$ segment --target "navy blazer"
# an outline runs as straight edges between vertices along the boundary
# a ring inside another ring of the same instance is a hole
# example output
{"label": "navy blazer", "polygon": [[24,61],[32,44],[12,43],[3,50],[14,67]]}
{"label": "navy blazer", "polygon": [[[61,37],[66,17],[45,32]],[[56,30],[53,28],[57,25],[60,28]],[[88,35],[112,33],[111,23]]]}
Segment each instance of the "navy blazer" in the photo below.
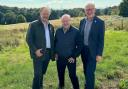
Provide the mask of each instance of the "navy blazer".
{"label": "navy blazer", "polygon": [[[89,49],[91,53],[92,57],[96,57],[97,55],[102,56],[104,46],[104,42],[105,28],[104,21],[99,18],[95,16],[93,20],[93,21],[89,35],[88,43]],[[80,23],[79,29],[82,37],[83,43],[84,41],[84,30],[86,22],[86,19],[85,18],[81,20]]]}

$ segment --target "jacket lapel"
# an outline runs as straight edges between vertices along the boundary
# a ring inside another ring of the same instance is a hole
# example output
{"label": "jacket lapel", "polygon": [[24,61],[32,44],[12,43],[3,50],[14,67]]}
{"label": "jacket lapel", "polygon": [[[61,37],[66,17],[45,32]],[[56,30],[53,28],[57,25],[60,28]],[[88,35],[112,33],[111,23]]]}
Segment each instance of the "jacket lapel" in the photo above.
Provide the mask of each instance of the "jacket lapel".
{"label": "jacket lapel", "polygon": [[89,39],[91,35],[91,33],[94,31],[92,30],[96,30],[95,29],[96,24],[95,26],[96,23],[96,17],[94,17],[91,28],[89,34]]}
{"label": "jacket lapel", "polygon": [[[45,30],[44,25],[41,20],[40,17],[38,20],[40,29],[42,32],[43,39],[44,38],[45,38]],[[44,39],[44,40],[45,40],[45,39]]]}
{"label": "jacket lapel", "polygon": [[50,24],[48,24],[49,33],[50,35],[50,39],[52,36],[52,28]]}
{"label": "jacket lapel", "polygon": [[[49,34],[50,35],[50,42],[51,42],[51,44],[53,43],[53,32],[52,32],[52,28],[50,23],[48,24]],[[51,46],[52,46],[52,45]]]}
{"label": "jacket lapel", "polygon": [[84,30],[86,22],[86,19],[84,19],[83,22],[81,29],[81,33],[84,37]]}

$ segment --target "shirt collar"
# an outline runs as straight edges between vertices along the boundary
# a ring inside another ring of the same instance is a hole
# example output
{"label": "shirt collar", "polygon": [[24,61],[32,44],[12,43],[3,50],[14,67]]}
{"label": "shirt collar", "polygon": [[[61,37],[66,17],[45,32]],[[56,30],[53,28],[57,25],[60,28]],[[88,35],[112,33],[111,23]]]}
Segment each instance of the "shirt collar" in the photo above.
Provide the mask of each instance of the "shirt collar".
{"label": "shirt collar", "polygon": [[92,20],[88,20],[86,17],[86,21],[89,22],[93,22],[94,18]]}
{"label": "shirt collar", "polygon": [[43,21],[41,17],[39,17],[40,22],[44,24],[45,25],[46,25],[50,24],[49,20],[47,23]]}
{"label": "shirt collar", "polygon": [[62,27],[64,33],[68,32],[69,31],[70,31],[71,26],[66,30]]}
{"label": "shirt collar", "polygon": [[47,23],[42,20],[41,21],[44,25],[48,25],[49,24],[49,20]]}

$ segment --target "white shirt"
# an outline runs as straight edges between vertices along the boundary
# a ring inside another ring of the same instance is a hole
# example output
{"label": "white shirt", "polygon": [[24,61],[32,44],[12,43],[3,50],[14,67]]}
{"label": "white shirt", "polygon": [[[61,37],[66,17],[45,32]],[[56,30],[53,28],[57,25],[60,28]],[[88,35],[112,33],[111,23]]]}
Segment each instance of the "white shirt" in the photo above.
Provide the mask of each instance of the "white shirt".
{"label": "white shirt", "polygon": [[43,21],[45,32],[46,44],[46,48],[51,48],[50,36],[49,27],[48,29],[48,24],[44,22]]}

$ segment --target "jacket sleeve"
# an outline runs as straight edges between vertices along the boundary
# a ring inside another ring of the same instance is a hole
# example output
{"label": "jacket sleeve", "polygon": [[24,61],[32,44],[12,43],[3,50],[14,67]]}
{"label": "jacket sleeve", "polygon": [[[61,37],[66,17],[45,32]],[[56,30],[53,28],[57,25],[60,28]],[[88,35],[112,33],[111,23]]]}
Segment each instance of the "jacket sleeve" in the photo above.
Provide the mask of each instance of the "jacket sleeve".
{"label": "jacket sleeve", "polygon": [[51,25],[52,29],[52,33],[53,37],[52,41],[53,43],[53,47],[51,53],[51,60],[54,61],[55,61],[55,47],[54,49],[55,45],[54,42],[55,38],[55,34],[54,27],[55,26]]}
{"label": "jacket sleeve", "polygon": [[29,26],[26,36],[26,41],[28,45],[30,50],[35,53],[35,52],[37,49],[34,43],[34,34],[33,29],[31,24],[29,24]]}
{"label": "jacket sleeve", "polygon": [[75,39],[77,39],[75,41],[76,47],[73,51],[72,55],[70,56],[74,58],[75,58],[79,56],[83,47],[82,36],[81,38],[80,31],[78,31]]}
{"label": "jacket sleeve", "polygon": [[99,30],[98,43],[97,54],[98,56],[102,56],[104,45],[104,40],[105,30],[105,26],[104,22],[102,22]]}
{"label": "jacket sleeve", "polygon": [[79,28],[80,33],[81,31],[81,27],[82,21],[80,21]]}
{"label": "jacket sleeve", "polygon": [[57,53],[56,48],[57,36],[57,29],[55,33],[54,44],[54,53],[56,54]]}

